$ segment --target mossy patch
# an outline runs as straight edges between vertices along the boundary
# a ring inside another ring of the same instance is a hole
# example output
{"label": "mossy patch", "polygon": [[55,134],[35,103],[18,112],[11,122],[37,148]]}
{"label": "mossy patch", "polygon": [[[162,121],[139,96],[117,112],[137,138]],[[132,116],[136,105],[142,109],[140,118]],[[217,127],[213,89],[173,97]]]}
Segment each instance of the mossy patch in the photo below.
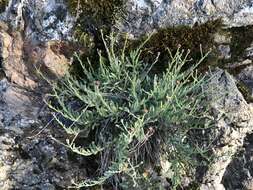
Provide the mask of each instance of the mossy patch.
{"label": "mossy patch", "polygon": [[244,56],[245,49],[249,47],[253,41],[253,26],[245,26],[243,27],[237,27],[229,29],[228,30],[231,34],[232,37],[231,42],[231,52],[232,58],[231,56],[232,61],[240,61],[240,58],[243,58]]}
{"label": "mossy patch", "polygon": [[118,18],[119,20],[119,15],[122,16],[123,8],[124,4],[124,0],[68,0],[67,4],[71,12],[77,19],[76,29],[83,32],[91,32],[93,33],[100,29],[107,29],[107,31]]}
{"label": "mossy patch", "polygon": [[0,69],[0,80],[4,79],[6,76],[3,70]]}
{"label": "mossy patch", "polygon": [[4,12],[8,4],[9,0],[0,0],[0,13]]}
{"label": "mossy patch", "polygon": [[[180,26],[162,29],[159,29],[156,33],[152,35],[149,41],[145,44],[143,52],[143,56],[147,59],[154,59],[160,52],[160,60],[163,60],[164,63],[167,64],[168,56],[168,49],[171,51],[172,55],[176,52],[179,47],[182,49],[191,51],[190,56],[194,62],[202,57],[202,55],[210,51],[214,46],[214,34],[221,28],[222,24],[221,20],[214,20],[216,21],[211,21],[201,25],[196,25],[192,27],[188,26]],[[130,43],[128,49],[131,50],[132,48],[137,46],[147,38],[147,36],[142,36],[141,38]],[[160,65],[162,70],[163,66],[164,65]]]}

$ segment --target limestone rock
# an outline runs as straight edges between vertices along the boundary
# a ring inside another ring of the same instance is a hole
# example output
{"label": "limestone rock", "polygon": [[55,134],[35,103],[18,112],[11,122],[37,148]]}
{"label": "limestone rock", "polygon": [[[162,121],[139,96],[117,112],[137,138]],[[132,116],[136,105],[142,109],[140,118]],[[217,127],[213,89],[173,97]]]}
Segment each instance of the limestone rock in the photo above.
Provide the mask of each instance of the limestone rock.
{"label": "limestone rock", "polygon": [[[123,17],[117,21],[115,26],[111,26],[123,32],[126,32],[136,37],[142,34],[146,34],[159,28],[163,28],[180,25],[188,25],[192,26],[196,23],[203,23],[212,20],[221,18],[227,27],[243,26],[252,24],[253,16],[253,2],[250,0],[126,0],[124,5],[125,13]],[[10,0],[9,5],[4,15],[5,20],[11,23],[14,28],[20,28],[25,31],[25,35],[36,41],[58,40],[71,38],[71,31],[74,25],[75,19],[69,13],[66,4],[64,0],[47,0],[43,1],[37,0],[23,0],[19,1],[15,0]],[[88,25],[92,24],[91,21],[87,21]]]}
{"label": "limestone rock", "polygon": [[9,5],[7,9],[4,14],[4,20],[8,22],[17,30],[21,30],[25,31],[25,36],[35,41],[61,40],[69,38],[70,36],[69,34],[73,26],[73,19],[70,14],[69,14],[64,0],[43,0],[45,1],[37,0],[10,0]]}
{"label": "limestone rock", "polygon": [[236,83],[233,77],[225,71],[221,70],[217,70],[212,74],[210,82],[208,85],[210,101],[211,102],[212,114],[214,118],[215,122],[215,128],[217,136],[216,143],[213,150],[216,159],[209,169],[205,175],[201,189],[215,190],[224,189],[222,182],[223,177],[227,167],[235,154],[243,144],[245,138],[247,134],[253,132],[253,107],[245,101],[244,97],[241,93],[237,88]]}
{"label": "limestone rock", "polygon": [[0,127],[10,128],[15,131],[22,134],[22,130],[20,128],[26,127],[37,122],[37,118],[40,110],[41,110],[42,102],[40,101],[41,97],[31,92],[25,90],[16,86],[14,86],[5,79],[4,79],[0,81],[0,116],[1,118]]}
{"label": "limestone rock", "polygon": [[41,45],[30,45],[28,41],[28,43],[25,48],[24,47],[27,57],[27,64],[31,66],[29,67],[34,67],[30,70],[36,70],[36,69],[41,72],[45,77],[54,79],[63,77],[67,72],[71,63],[70,58],[73,55],[74,51],[71,51],[71,47],[67,42],[59,41],[48,41]]}
{"label": "limestone rock", "polygon": [[253,97],[253,67],[252,65],[248,65],[250,66],[246,66],[244,69],[243,68],[240,72],[237,77],[239,81],[240,80],[241,81],[249,88],[250,92],[249,93],[251,94],[249,95]]}
{"label": "limestone rock", "polygon": [[[55,79],[64,76],[68,69],[70,64],[70,53],[72,56],[73,50],[66,45],[62,48],[59,44],[66,44],[61,41],[50,41],[41,43],[34,43],[22,35],[22,32],[17,31],[13,31],[6,25],[2,22],[0,22],[0,42],[1,72],[3,75],[0,81],[0,112],[4,118],[4,126],[26,126],[37,121],[38,114],[41,109],[43,101],[42,100],[43,94],[47,88],[36,70],[42,68],[45,70],[42,74],[51,79]],[[65,48],[65,52],[61,50]],[[60,48],[56,47],[60,46]]]}
{"label": "limestone rock", "polygon": [[2,29],[0,31],[0,36],[2,64],[3,69],[6,75],[10,80],[12,82],[20,86],[24,87],[35,88],[35,82],[31,77],[29,73],[28,69],[23,59],[23,39],[21,33],[17,32],[14,32],[10,34],[6,31]]}
{"label": "limestone rock", "polygon": [[5,130],[0,129],[0,152],[1,150],[0,159],[0,184],[1,190],[19,189],[30,190],[36,189],[47,190],[66,189],[71,185],[71,179],[75,176],[79,176],[83,178],[86,174],[85,169],[81,167],[77,161],[73,162],[70,158],[65,147],[57,143],[49,137],[47,133],[44,133],[35,137],[37,138],[31,138],[27,135],[19,135],[14,132],[12,132]]}
{"label": "limestone rock", "polygon": [[222,182],[226,188],[226,190],[231,190],[240,189],[251,190],[253,187],[253,146],[252,142],[253,138],[252,134],[248,134],[244,141],[244,143],[243,148],[239,150],[227,168],[224,176]]}
{"label": "limestone rock", "polygon": [[227,27],[251,25],[253,20],[253,2],[248,0],[150,0],[127,0],[126,6],[127,11],[126,18],[123,19],[123,22],[117,26],[120,30],[136,36],[150,32],[158,28],[170,27],[180,25],[192,25],[196,23],[203,23],[209,20],[217,19],[221,18],[224,22]]}

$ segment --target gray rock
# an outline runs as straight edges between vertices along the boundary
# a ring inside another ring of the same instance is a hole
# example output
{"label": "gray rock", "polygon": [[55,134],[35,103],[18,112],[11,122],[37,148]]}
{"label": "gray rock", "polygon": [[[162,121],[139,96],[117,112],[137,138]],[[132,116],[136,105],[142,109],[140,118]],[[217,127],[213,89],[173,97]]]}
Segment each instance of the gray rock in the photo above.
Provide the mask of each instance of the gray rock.
{"label": "gray rock", "polygon": [[219,45],[217,49],[219,54],[220,55],[218,55],[220,59],[230,59],[231,57],[231,52],[230,45]]}
{"label": "gray rock", "polygon": [[[123,32],[126,32],[134,36],[139,36],[139,35],[151,32],[159,28],[181,25],[188,25],[192,26],[196,23],[204,23],[208,21],[221,18],[226,26],[229,27],[251,25],[253,20],[253,2],[250,0],[126,0],[125,6],[126,12],[123,18],[119,19],[114,27]],[[11,23],[14,28],[20,28],[26,30],[26,36],[30,36],[32,39],[41,41],[65,39],[70,37],[70,32],[73,27],[75,19],[68,13],[64,0],[48,0],[44,1],[34,0],[10,0],[9,6],[7,10],[3,15],[6,20]]]}
{"label": "gray rock", "polygon": [[10,0],[9,5],[3,16],[5,21],[9,22],[16,29],[25,30],[25,36],[36,41],[60,40],[70,37],[69,34],[73,26],[73,17],[71,17],[63,0],[48,0],[44,1],[38,0]]}
{"label": "gray rock", "polygon": [[243,82],[250,90],[250,94],[253,98],[253,65],[250,65],[241,70],[237,77],[238,79],[239,80]]}
{"label": "gray rock", "polygon": [[235,154],[243,144],[245,138],[247,134],[253,132],[253,107],[245,101],[244,97],[241,93],[237,88],[235,79],[229,74],[225,71],[219,69],[212,73],[211,74],[211,78],[208,84],[208,93],[210,100],[210,104],[215,123],[215,129],[217,136],[215,146],[213,147],[213,151],[216,158],[214,162],[212,163],[204,177],[203,184],[201,187],[202,190],[208,189],[209,190],[215,190],[224,189],[222,182],[223,177],[227,167]]}
{"label": "gray rock", "polygon": [[249,59],[253,60],[253,42],[250,47],[248,47],[245,51],[245,57],[249,58]]}
{"label": "gray rock", "polygon": [[242,190],[240,189],[248,190],[252,190],[253,186],[253,136],[252,134],[248,134],[244,142],[243,148],[237,152],[237,153],[233,158],[233,159],[227,168],[222,180],[226,190]]}
{"label": "gray rock", "polygon": [[123,20],[117,27],[122,31],[127,32],[135,36],[138,36],[145,33],[150,32],[158,28],[161,28],[179,25],[192,25],[196,23],[203,23],[209,20],[212,20],[222,18],[226,26],[229,27],[251,25],[253,20],[253,2],[250,0],[127,0],[126,6],[127,8],[127,16]]}
{"label": "gray rock", "polygon": [[[18,128],[22,127],[26,127],[38,122],[37,119],[43,105],[42,98],[48,85],[43,84],[46,83],[40,78],[36,69],[43,67],[44,71],[50,76],[55,76],[54,79],[61,77],[68,71],[70,60],[63,55],[60,48],[63,43],[62,41],[57,42],[52,40],[57,38],[64,38],[64,36],[55,37],[48,35],[44,38],[40,37],[41,33],[36,33],[37,29],[33,25],[34,31],[31,30],[33,37],[26,31],[19,31],[16,27],[18,26],[12,26],[15,28],[9,28],[7,24],[1,21],[0,22],[0,42],[1,72],[4,73],[0,81],[0,114],[4,117],[1,121],[5,127],[10,127],[17,132],[22,133]],[[41,5],[37,4],[34,2],[28,5],[26,1],[20,1],[19,3],[24,2],[23,6],[31,6],[35,4],[42,9],[40,9],[35,11],[36,14],[45,11]],[[35,22],[35,20],[30,20],[24,16],[25,27],[23,30],[29,29],[31,23]],[[15,17],[12,15],[7,15],[12,13],[10,9],[16,1],[10,1],[10,6],[6,12],[6,17],[8,18]],[[35,44],[38,42],[37,37],[42,41],[45,40],[51,40],[48,42],[39,42],[42,44]],[[54,28],[54,32],[63,31],[59,28]],[[42,19],[43,15],[43,14],[37,17]],[[14,21],[18,19],[16,14]],[[57,12],[54,12],[52,7],[52,14]],[[60,50],[56,51],[57,46]],[[55,1],[47,1],[52,3]],[[61,21],[57,19],[57,23]],[[22,13],[21,16],[26,15]],[[57,5],[60,4],[55,2]],[[49,4],[54,7],[56,6]]]}
{"label": "gray rock", "polygon": [[24,90],[14,86],[5,79],[0,81],[0,114],[1,118],[0,122],[0,126],[2,125],[3,127],[8,128],[18,133],[23,133],[21,129],[20,128],[28,127],[32,124],[38,123],[38,119],[37,118],[41,107],[41,103],[36,102],[36,97],[37,99],[41,98],[37,96],[33,93]]}
{"label": "gray rock", "polygon": [[[86,170],[81,166],[79,162],[70,159],[70,158],[65,147],[59,144],[50,138],[48,134],[44,132],[34,138],[30,138],[27,136],[17,134],[14,132],[0,129],[0,171],[0,180],[1,190],[8,190],[12,189],[29,190],[39,189],[44,190],[67,189],[71,184],[74,177],[78,176],[83,179],[86,174]],[[84,164],[83,160],[81,164]]]}

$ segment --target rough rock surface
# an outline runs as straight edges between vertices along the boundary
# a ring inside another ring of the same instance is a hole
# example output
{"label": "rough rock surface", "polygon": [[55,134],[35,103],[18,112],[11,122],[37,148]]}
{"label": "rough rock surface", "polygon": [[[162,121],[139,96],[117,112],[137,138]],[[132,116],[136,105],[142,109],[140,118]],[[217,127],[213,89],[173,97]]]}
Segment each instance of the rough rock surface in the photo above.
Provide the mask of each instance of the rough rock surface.
{"label": "rough rock surface", "polygon": [[224,176],[223,177],[223,183],[227,190],[242,190],[240,189],[247,190],[252,190],[253,188],[253,135],[249,133],[245,139],[243,149],[236,154],[231,162],[227,168],[227,169]]}
{"label": "rough rock surface", "polygon": [[13,130],[19,131],[19,133],[23,133],[19,129],[30,125],[38,122],[37,118],[42,106],[41,101],[41,97],[36,94],[32,92],[27,91],[10,83],[5,79],[1,80],[0,81],[0,105],[1,103],[0,112],[0,117],[2,117],[1,121],[6,128],[10,128]]}
{"label": "rough rock surface", "polygon": [[39,41],[56,40],[61,40],[70,37],[69,34],[73,26],[73,19],[70,15],[64,2],[64,0],[42,0],[44,1],[36,0],[10,0],[9,5],[7,9],[3,15],[3,19],[11,24],[15,28],[19,30],[25,30],[25,36],[33,40]]}
{"label": "rough rock surface", "polygon": [[246,50],[244,52],[244,57],[246,57],[248,61],[248,63],[240,72],[237,76],[238,80],[242,81],[247,87],[249,90],[249,94],[252,98],[253,96],[253,61],[253,41],[250,46],[246,48]]}
{"label": "rough rock surface", "polygon": [[70,50],[70,44],[66,43],[63,41],[49,41],[42,44],[36,45],[29,44],[29,40],[26,44],[24,48],[26,59],[26,65],[31,66],[29,67],[33,66],[35,67],[30,69],[31,71],[29,72],[34,72],[35,68],[42,72],[42,74],[46,76],[47,78],[54,79],[59,78],[64,76],[68,70],[70,66],[70,57],[73,53],[74,52]]}
{"label": "rough rock surface", "polygon": [[[115,27],[124,32],[137,36],[147,33],[159,28],[181,25],[193,25],[196,23],[203,23],[207,21],[221,18],[224,22],[225,26],[230,27],[250,25],[252,24],[253,16],[253,4],[252,0],[126,0],[124,7],[125,10],[124,17],[118,21]],[[74,24],[74,18],[69,13],[64,0],[47,0],[43,1],[33,0],[10,0],[9,6],[5,13],[1,16],[7,21],[10,22],[13,27],[25,30],[25,34],[34,40],[42,41],[67,39],[71,37],[70,34]]]}
{"label": "rough rock surface", "polygon": [[35,88],[35,82],[31,77],[29,73],[28,68],[24,62],[23,57],[23,53],[24,41],[20,32],[16,32],[8,33],[6,29],[2,28],[0,31],[1,47],[2,66],[5,73],[9,80],[14,83],[20,86],[24,87]]}
{"label": "rough rock surface", "polygon": [[253,129],[253,106],[247,103],[241,93],[238,89],[234,78],[230,74],[220,69],[211,74],[211,79],[208,85],[209,90],[212,113],[215,123],[215,130],[217,135],[216,139],[216,143],[213,151],[216,159],[209,169],[205,175],[201,189],[204,190],[220,190],[224,189],[222,182],[223,177],[227,167],[231,161],[233,157],[237,152],[243,145],[245,137],[248,133],[252,133]]}
{"label": "rough rock surface", "polygon": [[0,30],[1,56],[2,59],[1,66],[5,76],[0,82],[0,100],[3,104],[0,108],[6,124],[13,120],[13,118],[20,118],[18,123],[23,123],[22,125],[26,123],[36,122],[36,118],[41,107],[43,93],[46,89],[44,83],[39,78],[37,70],[40,71],[48,77],[53,78],[62,77],[68,69],[70,60],[60,52],[52,50],[52,46],[57,42],[52,43],[48,42],[43,45],[35,45],[29,44],[29,41],[22,36],[22,33],[17,31],[9,32],[7,27],[2,27]]}
{"label": "rough rock surface", "polygon": [[[48,115],[45,110],[42,98],[47,89],[47,85],[39,78],[35,68],[39,69],[45,76],[54,79],[61,77],[65,74],[69,66],[70,56],[73,52],[69,44],[64,42],[68,37],[73,24],[72,17],[70,17],[62,0],[58,1],[50,0],[46,1],[36,0],[11,0],[7,9],[1,16],[0,29],[0,119],[0,190],[18,189],[23,190],[32,190],[36,189],[47,190],[65,189],[72,184],[71,180],[79,176],[80,180],[84,178],[86,170],[84,169],[85,163],[81,158],[80,162],[72,159],[67,149],[50,138],[50,133],[45,127]],[[44,118],[45,122],[42,123],[40,117]],[[59,132],[52,132],[59,135]]]}
{"label": "rough rock surface", "polygon": [[67,189],[67,187],[72,185],[70,181],[78,176],[83,179],[86,171],[80,164],[82,160],[71,160],[70,156],[64,146],[60,145],[49,137],[45,131],[33,137],[29,132],[24,135],[19,135],[14,132],[0,129],[0,171],[0,184],[1,190],[19,189],[20,190],[33,190],[35,189],[46,190]]}
{"label": "rough rock surface", "polygon": [[251,25],[253,18],[253,2],[250,0],[127,0],[126,6],[127,8],[126,18],[124,18],[122,23],[118,27],[122,31],[127,32],[135,36],[149,32],[155,29],[160,28],[171,26],[182,25],[192,25],[196,23],[203,23],[209,20],[217,19],[222,18],[226,26],[229,27]]}
{"label": "rough rock surface", "polygon": [[239,73],[237,77],[238,77],[238,79],[244,83],[249,89],[250,93],[249,91],[250,94],[249,95],[253,97],[253,66],[252,64],[246,67]]}

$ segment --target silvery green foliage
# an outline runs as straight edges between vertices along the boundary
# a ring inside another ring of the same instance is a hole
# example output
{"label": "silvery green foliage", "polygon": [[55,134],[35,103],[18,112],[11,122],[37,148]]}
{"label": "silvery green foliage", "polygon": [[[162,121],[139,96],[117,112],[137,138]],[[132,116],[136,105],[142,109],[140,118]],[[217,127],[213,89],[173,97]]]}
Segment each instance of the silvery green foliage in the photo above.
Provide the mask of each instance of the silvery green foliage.
{"label": "silvery green foliage", "polygon": [[[152,64],[146,63],[141,59],[142,47],[145,43],[128,54],[125,50],[125,45],[120,54],[115,54],[115,39],[112,34],[109,39],[109,44],[104,40],[107,54],[105,58],[99,52],[99,63],[84,63],[80,60],[83,71],[83,78],[68,75],[57,84],[53,86],[53,91],[46,103],[54,112],[55,119],[65,130],[70,135],[65,144],[74,152],[87,157],[93,155],[100,161],[98,178],[85,180],[81,183],[74,184],[78,187],[87,187],[111,182],[118,185],[127,180],[131,182],[132,186],[137,188],[143,178],[141,174],[147,165],[159,164],[161,156],[171,162],[171,180],[174,187],[180,185],[182,175],[190,174],[195,164],[194,158],[197,154],[205,155],[204,149],[193,140],[190,134],[197,130],[202,131],[204,127],[205,111],[203,102],[204,94],[202,86],[206,79],[198,76],[194,66],[187,70],[183,69],[188,59],[184,52],[179,50],[172,56],[167,69],[161,74],[155,74],[151,72],[154,65],[159,63],[158,57]],[[81,137],[83,144],[76,144]],[[97,68],[91,66],[97,64]]]}

